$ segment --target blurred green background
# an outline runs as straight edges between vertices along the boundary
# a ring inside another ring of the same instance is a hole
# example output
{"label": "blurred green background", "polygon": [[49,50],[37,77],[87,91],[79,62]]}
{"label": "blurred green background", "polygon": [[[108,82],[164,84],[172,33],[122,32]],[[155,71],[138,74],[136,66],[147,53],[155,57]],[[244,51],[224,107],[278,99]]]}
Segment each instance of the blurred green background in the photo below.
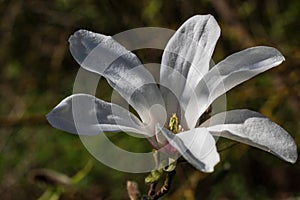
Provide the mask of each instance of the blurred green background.
{"label": "blurred green background", "polygon": [[[38,183],[31,177],[33,170],[43,168],[52,169],[72,177],[93,157],[86,151],[78,137],[52,128],[45,119],[45,115],[65,97],[72,93],[73,83],[79,67],[68,51],[68,37],[75,31],[82,28],[109,35],[113,35],[126,30],[139,27],[154,26],[176,29],[192,15],[213,13],[223,31],[214,53],[214,61],[218,62],[232,53],[251,46],[264,45],[277,47],[287,60],[278,67],[254,78],[231,90],[227,95],[228,109],[247,108],[261,112],[286,129],[295,139],[299,148],[300,144],[300,28],[300,0],[249,0],[245,1],[231,0],[172,0],[163,1],[157,0],[125,1],[103,0],[62,0],[44,1],[0,0],[0,77],[0,101],[0,199],[38,199],[48,187]],[[178,167],[171,191],[165,199],[300,199],[300,161],[293,165],[286,163],[271,155],[245,145],[239,144],[221,152],[222,162],[217,165],[215,173],[206,175],[185,164]],[[128,199],[126,189],[126,180],[138,181],[141,192],[146,193],[148,188],[142,183],[146,174],[130,174],[116,171],[94,160],[93,168],[79,183],[66,187],[60,199]],[[144,143],[120,134],[110,135],[113,141],[123,148],[139,152],[143,151]],[[161,51],[151,50],[135,51],[143,62],[160,62]],[[111,90],[101,85],[98,96],[105,98],[110,95]]]}

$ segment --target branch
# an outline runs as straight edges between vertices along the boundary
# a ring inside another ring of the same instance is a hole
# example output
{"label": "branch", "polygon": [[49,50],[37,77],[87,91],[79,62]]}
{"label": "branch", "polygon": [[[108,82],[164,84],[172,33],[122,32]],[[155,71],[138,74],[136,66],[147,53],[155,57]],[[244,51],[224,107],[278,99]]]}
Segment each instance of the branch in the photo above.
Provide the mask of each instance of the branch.
{"label": "branch", "polygon": [[160,189],[160,190],[155,193],[156,194],[151,197],[153,198],[151,199],[156,200],[168,193],[170,189],[173,176],[176,174],[175,170],[174,170],[170,172],[167,172],[165,180],[163,185]]}

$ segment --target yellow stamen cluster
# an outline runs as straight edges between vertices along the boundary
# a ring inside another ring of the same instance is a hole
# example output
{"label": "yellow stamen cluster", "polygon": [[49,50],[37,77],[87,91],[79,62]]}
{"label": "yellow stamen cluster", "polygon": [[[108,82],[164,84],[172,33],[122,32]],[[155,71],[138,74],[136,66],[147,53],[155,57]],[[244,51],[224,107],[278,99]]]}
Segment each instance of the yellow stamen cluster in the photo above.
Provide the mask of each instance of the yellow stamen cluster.
{"label": "yellow stamen cluster", "polygon": [[176,115],[176,113],[173,113],[169,121],[169,130],[173,132],[175,134],[180,132],[180,128],[179,125],[180,127],[179,123],[178,118]]}

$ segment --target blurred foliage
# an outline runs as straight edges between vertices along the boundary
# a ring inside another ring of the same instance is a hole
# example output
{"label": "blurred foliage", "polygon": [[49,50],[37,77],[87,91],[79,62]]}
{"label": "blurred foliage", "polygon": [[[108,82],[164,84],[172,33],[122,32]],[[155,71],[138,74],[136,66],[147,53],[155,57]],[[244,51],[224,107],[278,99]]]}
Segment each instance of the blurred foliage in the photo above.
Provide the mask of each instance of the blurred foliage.
{"label": "blurred foliage", "polygon": [[[110,35],[136,27],[155,26],[177,29],[191,15],[212,13],[221,26],[222,34],[214,54],[214,60],[219,61],[232,53],[251,46],[262,45],[274,46],[282,52],[286,59],[282,65],[238,86],[227,94],[228,109],[247,108],[259,111],[278,123],[291,133],[299,147],[300,143],[300,100],[300,41],[299,36],[300,0],[248,0],[244,1],[234,0],[165,0],[118,1],[112,0],[58,0],[48,1],[26,0],[1,0],[0,5],[0,73],[1,102],[0,107],[0,195],[1,199],[37,199],[46,189],[30,179],[29,173],[34,169],[47,168],[71,176],[83,168],[91,157],[77,137],[52,128],[46,121],[44,116],[61,100],[72,93],[73,82],[79,66],[72,58],[68,50],[68,37],[75,31],[82,28]],[[292,199],[300,196],[300,168],[299,161],[294,165],[288,164],[262,151],[240,144],[221,152],[222,161],[216,168],[216,172],[210,175],[202,174],[186,164],[179,167],[169,195],[166,199]],[[96,161],[92,170],[80,183],[74,186],[66,187],[62,199],[127,199],[126,188],[126,180],[134,180],[140,183],[140,189],[146,194],[147,188],[143,184],[144,174],[129,174],[116,171]],[[141,153],[148,144],[138,139],[130,139],[120,133],[108,136],[122,148]],[[143,62],[160,62],[161,50],[137,51]],[[99,96],[107,100],[112,90],[101,80],[98,89]]]}

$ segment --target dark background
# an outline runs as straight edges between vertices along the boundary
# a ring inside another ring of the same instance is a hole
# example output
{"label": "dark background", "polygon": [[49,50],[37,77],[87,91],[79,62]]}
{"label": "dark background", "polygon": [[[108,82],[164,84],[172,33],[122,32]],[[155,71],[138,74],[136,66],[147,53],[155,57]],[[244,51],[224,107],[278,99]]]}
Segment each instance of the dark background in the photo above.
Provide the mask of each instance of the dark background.
{"label": "dark background", "polygon": [[[162,1],[158,0],[124,1],[102,0],[64,0],[42,1],[0,0],[0,7],[0,120],[0,199],[38,199],[49,187],[40,184],[32,178],[33,170],[41,168],[52,169],[72,177],[90,160],[94,160],[93,168],[81,181],[71,186],[65,186],[60,199],[128,199],[126,189],[126,180],[138,181],[141,192],[146,193],[148,188],[142,183],[146,174],[130,174],[117,171],[105,166],[93,159],[83,146],[78,137],[52,128],[45,119],[45,115],[65,97],[72,93],[73,83],[79,66],[72,58],[68,49],[68,37],[77,30],[83,28],[109,35],[113,35],[129,29],[147,26],[155,26],[176,29],[192,15],[209,13],[215,16],[222,30],[222,34],[215,51],[213,59],[217,62],[234,52],[253,46],[262,45],[272,46],[280,50],[287,60],[278,67],[254,78],[246,82],[227,93],[228,109],[247,108],[261,112],[286,129],[295,139],[298,146],[300,145],[300,40],[299,36],[300,0],[251,0],[246,1],[230,0],[172,0]],[[206,175],[185,164],[178,167],[171,191],[165,199],[293,199],[300,198],[300,168],[299,161],[293,165],[284,162],[269,154],[242,144],[238,144],[221,152],[221,160],[213,174]],[[121,132],[110,136],[113,141],[123,148],[138,152],[143,151],[146,143],[124,136]],[[161,51],[149,50],[135,51],[144,63],[160,61]],[[99,97],[109,96],[111,89],[102,85],[100,91]]]}

